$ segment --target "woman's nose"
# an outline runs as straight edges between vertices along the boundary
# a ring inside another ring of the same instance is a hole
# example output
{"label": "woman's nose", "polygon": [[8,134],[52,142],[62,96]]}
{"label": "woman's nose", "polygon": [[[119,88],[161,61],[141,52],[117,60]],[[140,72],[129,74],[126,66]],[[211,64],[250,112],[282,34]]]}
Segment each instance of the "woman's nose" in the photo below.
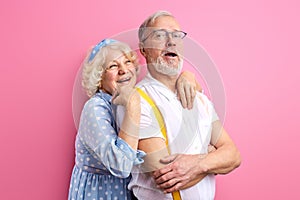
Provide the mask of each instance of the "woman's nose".
{"label": "woman's nose", "polygon": [[119,74],[124,74],[128,71],[128,67],[124,64],[120,64],[118,71]]}

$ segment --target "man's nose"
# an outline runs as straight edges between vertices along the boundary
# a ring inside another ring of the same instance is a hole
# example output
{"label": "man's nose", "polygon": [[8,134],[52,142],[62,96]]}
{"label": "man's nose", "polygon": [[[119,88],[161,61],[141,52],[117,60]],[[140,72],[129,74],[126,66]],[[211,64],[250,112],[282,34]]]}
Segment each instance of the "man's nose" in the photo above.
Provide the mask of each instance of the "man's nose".
{"label": "man's nose", "polygon": [[173,39],[172,36],[172,34],[168,34],[166,42],[166,45],[167,47],[176,46],[176,44]]}

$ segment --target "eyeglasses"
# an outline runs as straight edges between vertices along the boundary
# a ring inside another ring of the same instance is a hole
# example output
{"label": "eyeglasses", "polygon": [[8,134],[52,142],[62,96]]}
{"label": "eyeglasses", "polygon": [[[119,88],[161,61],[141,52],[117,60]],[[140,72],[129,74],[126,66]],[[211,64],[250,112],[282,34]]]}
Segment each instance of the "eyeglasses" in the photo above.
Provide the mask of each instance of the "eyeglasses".
{"label": "eyeglasses", "polygon": [[162,29],[158,29],[160,30],[155,30],[153,31],[141,41],[143,42],[147,40],[147,39],[151,37],[151,39],[158,41],[166,41],[169,36],[171,35],[173,40],[177,40],[178,41],[183,39],[187,34],[187,33],[182,31],[178,31],[168,32],[169,31]]}

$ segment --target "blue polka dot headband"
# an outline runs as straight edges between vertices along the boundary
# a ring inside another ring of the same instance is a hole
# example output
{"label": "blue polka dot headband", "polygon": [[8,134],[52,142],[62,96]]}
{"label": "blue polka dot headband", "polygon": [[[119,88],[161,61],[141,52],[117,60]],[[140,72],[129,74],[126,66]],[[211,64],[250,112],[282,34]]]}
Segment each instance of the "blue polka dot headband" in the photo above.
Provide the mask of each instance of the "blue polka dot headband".
{"label": "blue polka dot headband", "polygon": [[101,48],[102,48],[112,43],[117,42],[117,40],[111,39],[105,39],[103,40],[94,47],[90,55],[88,62],[89,62],[94,59],[94,58]]}

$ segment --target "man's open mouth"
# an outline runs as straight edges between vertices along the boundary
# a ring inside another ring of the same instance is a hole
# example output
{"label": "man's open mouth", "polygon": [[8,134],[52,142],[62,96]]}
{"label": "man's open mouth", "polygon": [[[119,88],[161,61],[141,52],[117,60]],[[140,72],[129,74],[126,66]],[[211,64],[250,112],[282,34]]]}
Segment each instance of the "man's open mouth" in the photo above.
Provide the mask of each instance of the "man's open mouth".
{"label": "man's open mouth", "polygon": [[163,54],[164,56],[171,57],[177,57],[178,55],[176,53],[172,52],[167,52]]}

